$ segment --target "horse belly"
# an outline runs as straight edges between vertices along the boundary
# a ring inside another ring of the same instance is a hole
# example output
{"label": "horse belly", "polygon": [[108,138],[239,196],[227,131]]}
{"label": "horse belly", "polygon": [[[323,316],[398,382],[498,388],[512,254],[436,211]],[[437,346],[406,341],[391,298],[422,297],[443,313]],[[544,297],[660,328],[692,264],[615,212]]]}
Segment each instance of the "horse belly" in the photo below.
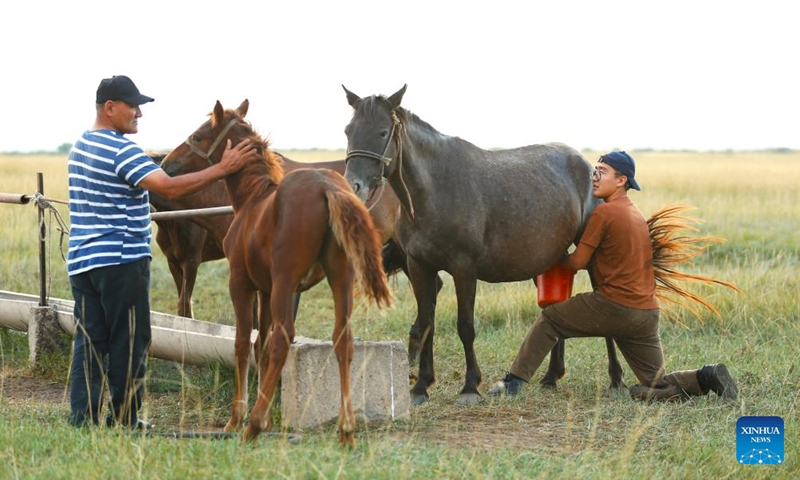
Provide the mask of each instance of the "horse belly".
{"label": "horse belly", "polygon": [[296,292],[303,292],[308,290],[325,279],[325,273],[320,263],[316,262],[306,273],[301,279]]}
{"label": "horse belly", "polygon": [[[521,228],[509,230],[499,229],[487,234],[481,253],[476,263],[477,276],[480,280],[493,283],[520,281],[534,278],[560,260],[567,252],[577,233],[578,226],[577,222],[563,221],[543,223],[550,226],[539,228]],[[508,234],[502,235],[503,230]]]}

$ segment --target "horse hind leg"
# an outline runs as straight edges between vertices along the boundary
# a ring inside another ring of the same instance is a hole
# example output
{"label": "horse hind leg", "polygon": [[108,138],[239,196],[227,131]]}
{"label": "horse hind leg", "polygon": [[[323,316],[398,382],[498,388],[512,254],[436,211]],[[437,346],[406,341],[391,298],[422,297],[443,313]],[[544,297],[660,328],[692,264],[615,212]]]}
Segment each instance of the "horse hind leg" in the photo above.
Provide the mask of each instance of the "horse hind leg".
{"label": "horse hind leg", "polygon": [[243,433],[243,438],[246,442],[255,440],[262,431],[270,429],[272,424],[270,413],[279,378],[288,356],[289,344],[286,339],[286,335],[280,327],[278,331],[274,332],[269,341],[269,363],[265,374],[262,378],[259,387],[257,400],[251,412],[249,422]]}
{"label": "horse hind leg", "polygon": [[556,344],[551,351],[550,358],[547,371],[539,382],[540,386],[544,388],[554,389],[557,388],[557,382],[566,375],[565,356],[565,341],[563,338],[559,338]]}
{"label": "horse hind leg", "polygon": [[[566,373],[565,358],[565,339],[559,338],[558,342],[552,349],[547,371],[538,384],[544,388],[556,389],[558,380],[564,377]],[[613,391],[627,388],[623,380],[623,371],[617,355],[613,339],[606,337],[607,352],[609,361],[608,370],[611,383],[609,389]]]}
{"label": "horse hind leg", "polygon": [[474,319],[474,308],[477,280],[473,273],[465,273],[453,275],[457,299],[457,326],[458,334],[464,348],[466,369],[464,385],[459,395],[458,403],[462,405],[475,405],[483,399],[478,390],[482,377],[474,347],[475,336]]}
{"label": "horse hind leg", "polygon": [[351,369],[354,353],[354,340],[349,321],[352,313],[353,303],[353,288],[356,276],[351,263],[346,254],[334,241],[328,244],[324,254],[322,264],[329,285],[333,294],[335,319],[332,337],[333,345],[339,368],[340,388],[340,409],[338,419],[338,444],[351,448],[355,448],[355,435],[356,421],[352,403],[351,388]]}
{"label": "horse hind leg", "polygon": [[611,392],[621,390],[626,390],[627,387],[623,380],[623,371],[620,363],[618,359],[616,350],[613,338],[605,337],[609,361],[608,370],[610,380],[610,385],[609,389]]}
{"label": "horse hind leg", "polygon": [[265,371],[261,376],[258,392],[258,397],[250,415],[250,420],[243,434],[244,441],[254,441],[262,431],[271,429],[272,421],[270,413],[275,395],[282,371],[288,357],[289,349],[295,334],[293,318],[293,287],[275,279],[269,307],[271,311],[273,328],[267,346],[268,351],[261,354],[268,358]]}
{"label": "horse hind leg", "polygon": [[334,290],[336,316],[333,337],[334,348],[338,363],[340,380],[340,410],[338,420],[338,438],[339,444],[347,446],[351,449],[355,447],[355,433],[356,422],[351,395],[351,381],[350,374],[354,351],[354,341],[349,321],[352,305],[352,292],[346,286]]}
{"label": "horse hind leg", "polygon": [[258,330],[258,336],[253,348],[258,369],[258,385],[261,385],[261,381],[265,377],[269,362],[269,350],[268,345],[269,339],[272,333],[272,321],[271,310],[266,303],[270,297],[269,292],[259,291],[257,297],[257,301],[255,302],[258,306],[254,314],[257,322],[256,327]]}

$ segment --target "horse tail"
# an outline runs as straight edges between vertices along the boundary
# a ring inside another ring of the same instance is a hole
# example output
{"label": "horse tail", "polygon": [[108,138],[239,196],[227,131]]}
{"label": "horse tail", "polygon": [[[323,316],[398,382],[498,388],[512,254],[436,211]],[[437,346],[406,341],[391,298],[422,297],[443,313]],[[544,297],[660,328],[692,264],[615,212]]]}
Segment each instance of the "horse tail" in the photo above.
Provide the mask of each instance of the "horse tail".
{"label": "horse tail", "polygon": [[354,194],[343,189],[329,189],[326,194],[328,200],[329,218],[334,237],[344,250],[348,258],[353,264],[359,289],[367,294],[368,298],[374,301],[379,307],[392,305],[392,296],[383,266],[382,253],[382,247],[378,233],[375,229],[371,218],[366,207]]}
{"label": "horse tail", "polygon": [[[702,319],[696,304],[706,308],[721,319],[721,315],[714,305],[704,298],[686,289],[681,283],[687,281],[724,286],[740,293],[740,291],[733,283],[700,275],[686,273],[678,270],[679,265],[689,262],[704,252],[710,245],[724,243],[724,238],[711,236],[693,237],[685,235],[683,231],[699,231],[695,226],[700,221],[682,214],[694,207],[673,205],[661,209],[647,220],[653,251],[653,263],[656,282],[656,295],[659,300],[664,300],[688,309],[696,318]],[[666,311],[665,313],[675,321],[680,323],[675,316]]]}

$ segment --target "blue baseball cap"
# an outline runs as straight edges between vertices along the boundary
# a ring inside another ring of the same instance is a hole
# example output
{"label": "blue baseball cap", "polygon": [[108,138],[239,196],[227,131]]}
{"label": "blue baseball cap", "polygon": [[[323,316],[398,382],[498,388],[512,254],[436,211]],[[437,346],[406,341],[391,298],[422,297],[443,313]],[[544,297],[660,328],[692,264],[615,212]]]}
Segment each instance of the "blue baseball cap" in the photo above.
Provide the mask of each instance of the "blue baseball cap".
{"label": "blue baseball cap", "polygon": [[599,162],[604,163],[610,166],[619,173],[626,176],[631,187],[636,190],[642,190],[635,179],[635,163],[633,158],[624,151],[615,151],[600,157]]}

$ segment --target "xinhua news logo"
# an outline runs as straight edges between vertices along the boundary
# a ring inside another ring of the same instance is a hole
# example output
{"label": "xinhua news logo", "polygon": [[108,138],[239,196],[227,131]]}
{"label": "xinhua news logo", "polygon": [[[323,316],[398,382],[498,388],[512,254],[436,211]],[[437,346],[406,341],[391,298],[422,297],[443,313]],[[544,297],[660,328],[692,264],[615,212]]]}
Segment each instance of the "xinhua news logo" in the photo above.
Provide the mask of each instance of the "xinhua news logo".
{"label": "xinhua news logo", "polygon": [[782,418],[777,416],[744,416],[737,420],[736,429],[737,459],[740,464],[749,465],[772,465],[784,463],[784,422]]}

